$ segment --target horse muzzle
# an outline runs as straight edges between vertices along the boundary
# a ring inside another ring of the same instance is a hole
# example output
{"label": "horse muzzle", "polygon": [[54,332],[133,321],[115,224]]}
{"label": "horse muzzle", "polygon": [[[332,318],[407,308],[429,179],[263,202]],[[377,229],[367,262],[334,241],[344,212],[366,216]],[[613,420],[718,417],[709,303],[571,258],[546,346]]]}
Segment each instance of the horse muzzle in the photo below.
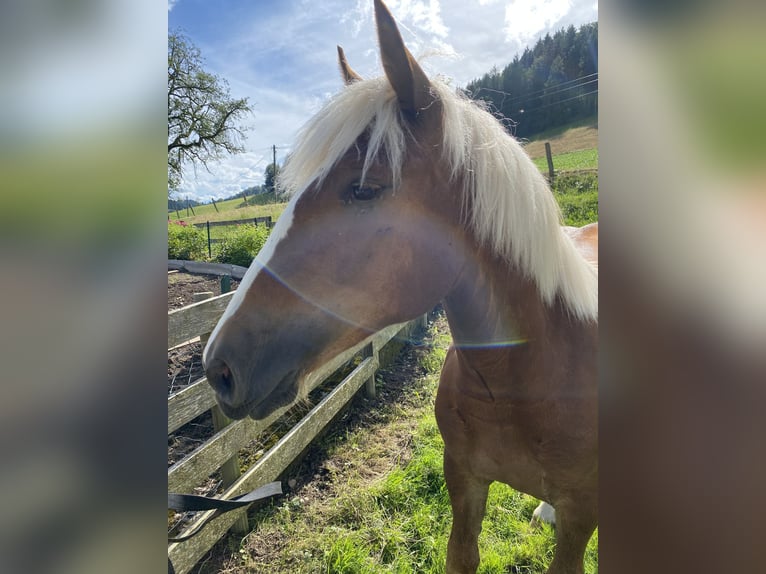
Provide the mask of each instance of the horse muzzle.
{"label": "horse muzzle", "polygon": [[256,373],[252,376],[238,376],[232,368],[221,358],[211,358],[206,367],[206,375],[208,382],[215,392],[217,401],[221,409],[226,416],[233,419],[242,419],[248,415],[257,420],[263,419],[279,408],[290,404],[298,395],[299,382],[298,371],[294,369],[281,374]]}

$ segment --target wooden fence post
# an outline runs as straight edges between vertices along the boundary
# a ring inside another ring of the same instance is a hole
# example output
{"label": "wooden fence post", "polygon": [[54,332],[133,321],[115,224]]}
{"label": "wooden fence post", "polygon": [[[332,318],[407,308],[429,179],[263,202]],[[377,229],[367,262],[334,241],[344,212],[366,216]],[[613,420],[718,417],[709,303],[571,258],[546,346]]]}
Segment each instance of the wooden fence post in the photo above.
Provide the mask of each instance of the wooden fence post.
{"label": "wooden fence post", "polygon": [[210,228],[210,221],[206,221],[207,237],[208,245],[209,257],[213,258],[212,257],[211,241]]}
{"label": "wooden fence post", "polygon": [[[376,372],[374,371],[371,375],[369,379],[365,382],[365,393],[368,398],[375,398],[376,394],[375,381],[375,376]],[[376,352],[375,348],[373,343],[371,343],[365,347],[362,352],[362,356],[365,358],[370,357],[374,357]]]}
{"label": "wooden fence post", "polygon": [[545,142],[545,148],[549,174],[549,184],[553,186],[554,178],[554,168],[552,158],[551,147],[549,142]]}
{"label": "wooden fence post", "polygon": [[227,293],[231,291],[231,275],[223,275],[220,280],[221,284],[221,294]]}
{"label": "wooden fence post", "polygon": [[[237,452],[220,467],[223,487],[226,488],[233,484],[241,474],[238,455]],[[211,408],[212,419],[214,431],[218,432],[230,424],[233,421],[224,415],[217,404]],[[247,515],[244,514],[233,524],[232,529],[235,533],[243,535],[249,533],[249,524]],[[215,294],[212,292],[203,292],[192,295],[195,302],[212,298]],[[203,346],[208,342],[210,332],[200,336],[200,340]]]}

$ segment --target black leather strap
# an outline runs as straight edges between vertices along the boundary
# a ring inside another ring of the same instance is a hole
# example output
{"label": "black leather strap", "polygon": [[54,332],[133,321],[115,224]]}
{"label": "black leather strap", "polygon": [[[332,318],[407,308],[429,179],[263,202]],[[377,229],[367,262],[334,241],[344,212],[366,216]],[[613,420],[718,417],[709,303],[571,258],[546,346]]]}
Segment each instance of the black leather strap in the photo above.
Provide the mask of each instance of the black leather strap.
{"label": "black leather strap", "polygon": [[[168,542],[183,542],[193,537],[208,523],[222,514],[236,509],[245,507],[256,501],[276,495],[282,494],[282,487],[280,482],[273,482],[262,486],[246,494],[227,500],[196,495],[172,493],[168,493],[168,509],[180,511],[197,511],[216,510],[213,514],[199,524],[191,531],[183,536],[177,537],[168,537]],[[168,574],[175,574],[172,563],[168,557]]]}
{"label": "black leather strap", "polygon": [[258,500],[282,493],[281,482],[273,482],[262,486],[246,494],[227,500],[196,495],[172,493],[168,493],[168,509],[180,511],[191,511],[218,510],[227,511],[236,509]]}

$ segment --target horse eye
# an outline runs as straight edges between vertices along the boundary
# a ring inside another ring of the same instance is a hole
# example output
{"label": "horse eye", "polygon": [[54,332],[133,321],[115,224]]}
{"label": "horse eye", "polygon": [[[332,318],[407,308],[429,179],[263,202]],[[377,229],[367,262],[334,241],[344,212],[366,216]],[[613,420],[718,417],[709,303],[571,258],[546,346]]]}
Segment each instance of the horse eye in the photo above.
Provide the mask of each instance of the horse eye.
{"label": "horse eye", "polygon": [[351,194],[354,200],[367,201],[374,199],[382,189],[381,187],[369,184],[353,184],[351,187]]}

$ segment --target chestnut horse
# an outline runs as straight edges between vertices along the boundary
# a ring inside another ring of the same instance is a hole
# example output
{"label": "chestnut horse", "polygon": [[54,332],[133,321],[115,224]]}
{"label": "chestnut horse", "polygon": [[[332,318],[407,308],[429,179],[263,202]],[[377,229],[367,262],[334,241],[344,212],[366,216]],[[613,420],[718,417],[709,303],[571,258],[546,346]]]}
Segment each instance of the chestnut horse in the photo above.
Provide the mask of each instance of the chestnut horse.
{"label": "chestnut horse", "polygon": [[306,124],[281,175],[281,185],[292,199],[246,275],[208,341],[203,358],[208,380],[224,413],[233,418],[261,418],[301,397],[308,373],[383,327],[416,318],[443,300],[453,339],[443,367],[436,403],[436,418],[445,443],[444,472],[454,514],[446,565],[447,573],[474,573],[479,563],[478,539],[490,482],[501,481],[552,504],[556,513],[556,550],[549,573],[582,572],[585,547],[597,524],[597,271],[576,248],[581,244],[589,261],[596,258],[597,227],[564,230],[551,189],[520,146],[489,113],[439,80],[428,78],[405,46],[391,14],[380,0],[374,2],[384,77],[365,80],[353,71],[339,48],[340,64],[346,87]]}

